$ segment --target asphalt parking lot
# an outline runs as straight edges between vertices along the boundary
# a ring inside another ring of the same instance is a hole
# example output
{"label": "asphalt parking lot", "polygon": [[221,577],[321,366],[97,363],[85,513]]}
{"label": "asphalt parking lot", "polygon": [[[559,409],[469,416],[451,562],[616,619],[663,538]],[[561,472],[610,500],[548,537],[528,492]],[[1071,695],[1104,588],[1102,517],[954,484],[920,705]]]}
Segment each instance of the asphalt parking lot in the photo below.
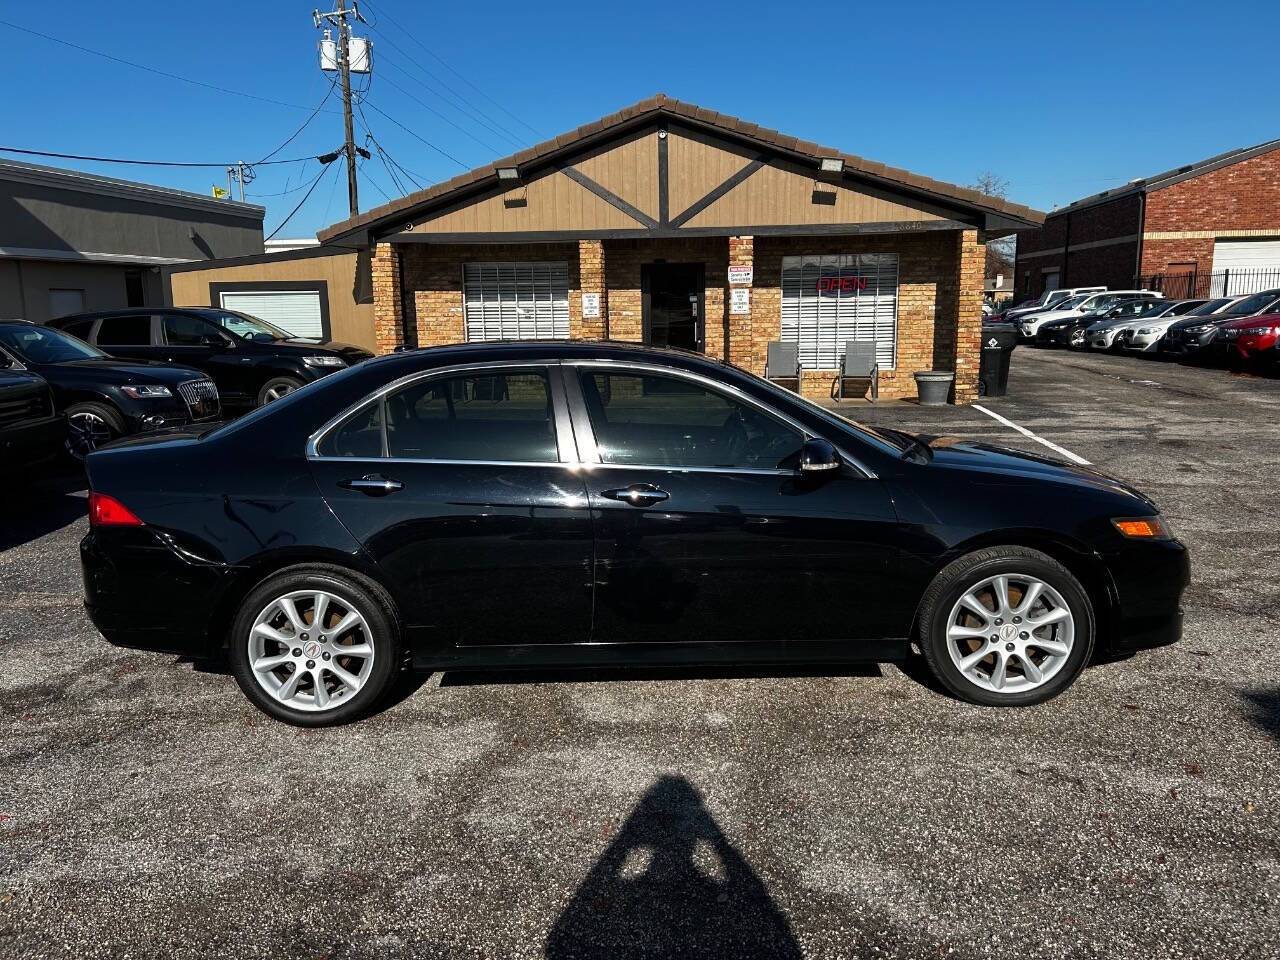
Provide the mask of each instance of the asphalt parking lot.
{"label": "asphalt parking lot", "polygon": [[[83,494],[69,481],[4,505],[0,540],[0,956],[155,957],[1134,957],[1277,957],[1280,940],[1280,381],[1118,357],[1019,351],[1014,354],[1009,396],[983,406],[1152,494],[1193,553],[1185,635],[1181,644],[1089,669],[1065,696],[1035,709],[991,710],[961,704],[935,691],[915,668],[442,676],[404,687],[398,702],[354,727],[309,732],[274,723],[251,707],[227,675],[177,659],[111,649],[82,614],[76,544],[85,527]],[[884,404],[854,410],[862,420],[1049,451],[978,409]]]}

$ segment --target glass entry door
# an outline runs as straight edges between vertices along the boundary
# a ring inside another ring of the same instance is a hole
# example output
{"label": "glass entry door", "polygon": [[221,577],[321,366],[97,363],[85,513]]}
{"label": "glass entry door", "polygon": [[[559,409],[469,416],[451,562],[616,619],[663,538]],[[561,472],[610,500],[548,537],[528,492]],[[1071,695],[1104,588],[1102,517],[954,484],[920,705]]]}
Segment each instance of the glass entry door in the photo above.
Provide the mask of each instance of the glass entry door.
{"label": "glass entry door", "polygon": [[642,266],[642,302],[645,343],[654,346],[666,346],[692,350],[702,350],[704,341],[704,265],[656,263]]}

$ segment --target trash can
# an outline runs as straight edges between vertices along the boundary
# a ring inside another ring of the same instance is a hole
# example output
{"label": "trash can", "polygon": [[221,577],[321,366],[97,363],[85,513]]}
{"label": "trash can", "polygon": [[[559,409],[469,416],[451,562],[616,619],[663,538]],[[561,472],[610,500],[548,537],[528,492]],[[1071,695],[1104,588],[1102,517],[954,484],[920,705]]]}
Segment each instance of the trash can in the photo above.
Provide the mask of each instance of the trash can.
{"label": "trash can", "polygon": [[1002,396],[1006,394],[1011,354],[1018,341],[1018,333],[1014,324],[984,324],[981,329],[981,353],[978,383],[978,392],[980,396]]}
{"label": "trash can", "polygon": [[913,374],[917,384],[920,405],[945,405],[949,396],[955,373],[946,371],[920,371]]}

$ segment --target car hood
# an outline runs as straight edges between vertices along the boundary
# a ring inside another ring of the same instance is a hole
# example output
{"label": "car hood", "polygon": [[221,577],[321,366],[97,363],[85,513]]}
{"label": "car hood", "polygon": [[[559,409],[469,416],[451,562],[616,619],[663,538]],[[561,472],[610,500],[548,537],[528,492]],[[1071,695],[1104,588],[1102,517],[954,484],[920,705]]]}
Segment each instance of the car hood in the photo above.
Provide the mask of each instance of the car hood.
{"label": "car hood", "polygon": [[1280,325],[1280,314],[1261,314],[1242,317],[1231,320],[1221,326],[1229,328],[1241,329],[1256,326],[1273,326]]}
{"label": "car hood", "polygon": [[932,452],[932,462],[938,466],[987,474],[995,478],[1052,482],[1074,487],[1130,496],[1155,509],[1153,501],[1130,485],[1084,466],[999,445],[968,440],[947,436],[917,436]]}
{"label": "car hood", "polygon": [[85,359],[41,366],[39,372],[47,378],[54,381],[65,378],[73,378],[79,381],[91,380],[115,385],[138,384],[161,384],[171,387],[193,379],[208,379],[207,375],[196,369],[158,361],[129,361],[109,359]]}
{"label": "car hood", "polygon": [[350,365],[372,357],[372,353],[358,346],[339,342],[319,342],[298,338],[274,341],[269,344],[263,344],[275,350],[299,356],[331,353],[339,355]]}
{"label": "car hood", "polygon": [[1019,322],[1046,322],[1061,319],[1067,319],[1079,315],[1076,310],[1058,311],[1054,310],[1027,314],[1017,318]]}
{"label": "car hood", "polygon": [[1215,314],[1213,315],[1181,318],[1171,324],[1170,329],[1179,331],[1187,328],[1203,326],[1218,326],[1245,318],[1240,314]]}

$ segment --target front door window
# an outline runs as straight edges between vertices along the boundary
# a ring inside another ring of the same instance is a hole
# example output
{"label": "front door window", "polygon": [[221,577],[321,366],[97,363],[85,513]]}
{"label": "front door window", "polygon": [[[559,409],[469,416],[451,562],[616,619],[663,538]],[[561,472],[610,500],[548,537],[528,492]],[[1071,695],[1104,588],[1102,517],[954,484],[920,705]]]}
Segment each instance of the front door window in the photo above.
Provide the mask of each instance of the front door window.
{"label": "front door window", "polygon": [[643,268],[642,284],[644,304],[645,342],[654,346],[701,350],[703,341],[703,266],[699,264],[650,264]]}

